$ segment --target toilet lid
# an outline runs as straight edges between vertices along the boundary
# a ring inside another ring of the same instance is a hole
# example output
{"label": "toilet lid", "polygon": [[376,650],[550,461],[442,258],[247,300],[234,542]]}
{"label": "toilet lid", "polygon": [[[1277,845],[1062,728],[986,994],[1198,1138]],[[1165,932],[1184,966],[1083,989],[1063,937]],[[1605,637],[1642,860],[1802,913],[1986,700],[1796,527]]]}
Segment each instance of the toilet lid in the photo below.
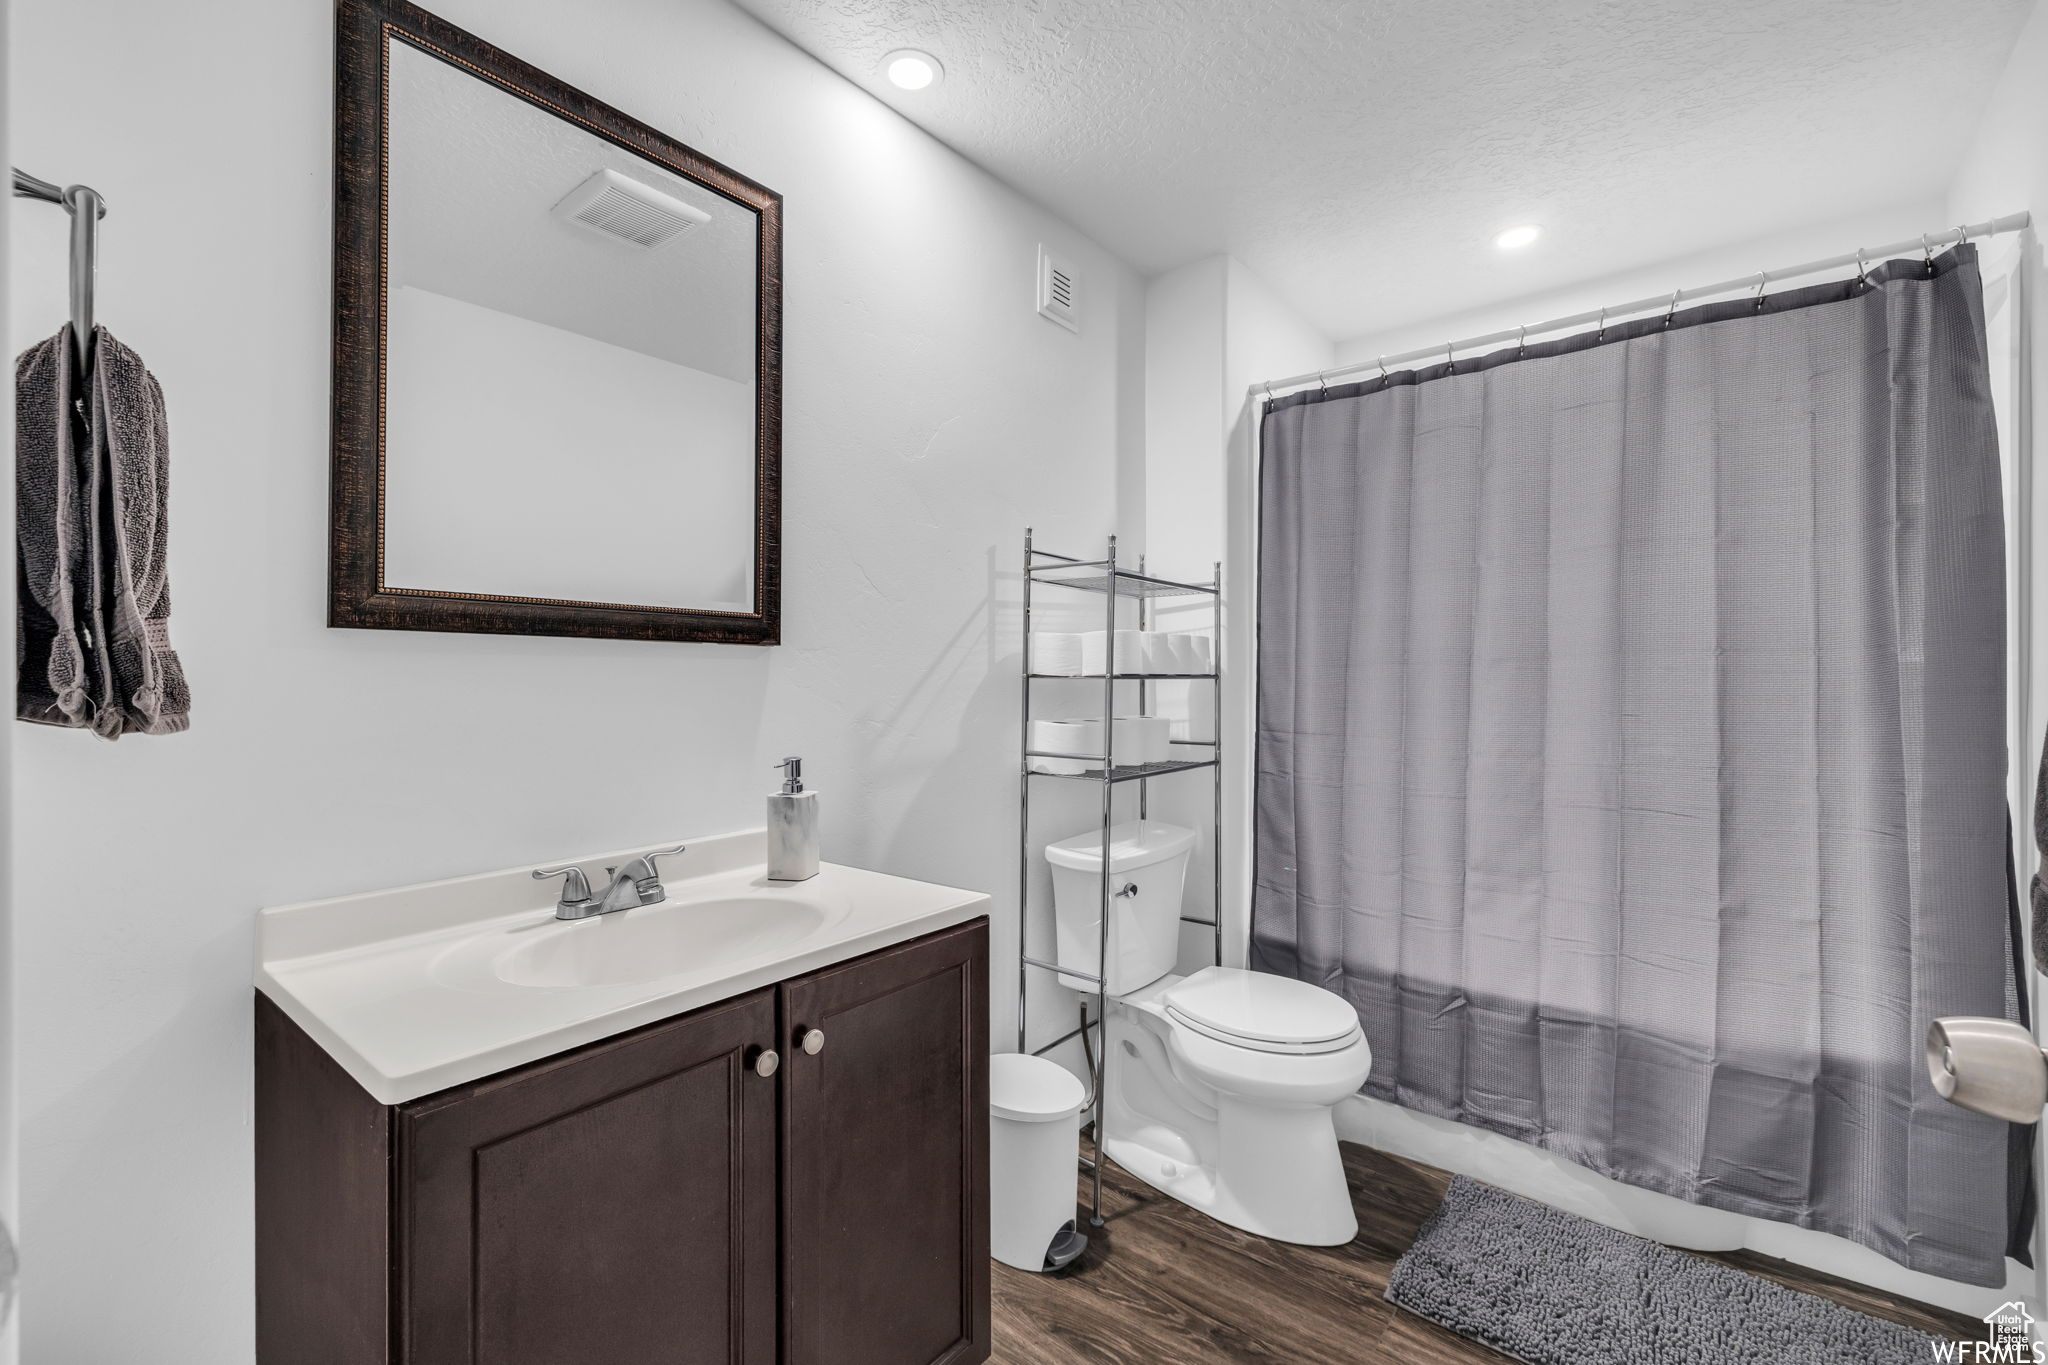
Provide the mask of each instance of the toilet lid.
{"label": "toilet lid", "polygon": [[1268,1044],[1298,1045],[1339,1042],[1359,1032],[1359,1019],[1352,1006],[1335,993],[1299,980],[1239,969],[1210,967],[1194,974],[1165,994],[1164,1001],[1168,1013],[1210,1035],[1242,1040],[1249,1045]]}

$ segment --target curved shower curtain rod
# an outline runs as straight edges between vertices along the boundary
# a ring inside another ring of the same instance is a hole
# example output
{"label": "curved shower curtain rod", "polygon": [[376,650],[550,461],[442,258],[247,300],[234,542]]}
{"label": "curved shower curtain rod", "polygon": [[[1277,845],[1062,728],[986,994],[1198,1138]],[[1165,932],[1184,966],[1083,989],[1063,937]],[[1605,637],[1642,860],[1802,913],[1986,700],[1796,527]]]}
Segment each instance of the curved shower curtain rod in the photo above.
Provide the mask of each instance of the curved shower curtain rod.
{"label": "curved shower curtain rod", "polygon": [[1755,287],[1760,295],[1771,283],[1850,266],[1864,270],[1866,261],[1921,249],[1930,259],[1935,250],[1958,242],[2021,230],[2030,225],[2030,214],[2024,211],[1991,220],[1834,257],[1787,268],[1761,272],[1713,285],[1691,288],[1529,325],[1285,378],[1252,383],[1246,397],[1272,399],[1278,392],[1314,384],[1326,385],[1332,379],[1388,368],[1525,339],[1529,333],[1545,333],[1619,320],[1627,316],[1662,309],[1674,310],[1683,302]]}

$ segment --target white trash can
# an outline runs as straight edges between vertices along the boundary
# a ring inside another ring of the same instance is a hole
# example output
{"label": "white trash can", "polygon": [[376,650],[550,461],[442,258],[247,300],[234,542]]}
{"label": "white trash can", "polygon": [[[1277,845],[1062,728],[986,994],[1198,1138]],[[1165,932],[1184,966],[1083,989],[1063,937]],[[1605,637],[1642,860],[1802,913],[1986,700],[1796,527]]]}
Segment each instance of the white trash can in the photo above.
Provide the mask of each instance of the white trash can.
{"label": "white trash can", "polygon": [[1085,1250],[1086,1238],[1076,1229],[1078,1148],[1078,1129],[1073,1120],[1082,1108],[1087,1094],[1082,1082],[1058,1063],[1018,1052],[990,1057],[991,1254],[1000,1262],[1035,1273],[1062,1267]]}

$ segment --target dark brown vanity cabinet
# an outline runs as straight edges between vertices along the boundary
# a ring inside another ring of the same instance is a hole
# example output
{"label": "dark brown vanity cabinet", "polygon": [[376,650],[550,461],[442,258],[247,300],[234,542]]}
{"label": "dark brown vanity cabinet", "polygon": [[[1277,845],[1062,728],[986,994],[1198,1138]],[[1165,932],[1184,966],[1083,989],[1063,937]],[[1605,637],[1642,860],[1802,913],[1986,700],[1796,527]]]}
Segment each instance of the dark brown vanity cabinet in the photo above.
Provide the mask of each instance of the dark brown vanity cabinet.
{"label": "dark brown vanity cabinet", "polygon": [[787,983],[781,988],[785,1033],[793,1051],[785,1067],[782,1287],[786,1365],[954,1365],[985,1360],[990,1352],[990,1283],[988,1227],[986,921]]}
{"label": "dark brown vanity cabinet", "polygon": [[978,920],[551,1059],[397,1106],[378,1105],[266,997],[256,999],[257,1356],[261,1365],[959,1365],[989,1356],[986,1041],[987,927]]}
{"label": "dark brown vanity cabinet", "polygon": [[402,1360],[420,1365],[555,1365],[566,1360],[770,1364],[775,1361],[776,1081],[749,1068],[749,1054],[773,1043],[774,991],[764,991],[578,1054],[396,1108],[393,1135],[401,1237],[397,1252]]}

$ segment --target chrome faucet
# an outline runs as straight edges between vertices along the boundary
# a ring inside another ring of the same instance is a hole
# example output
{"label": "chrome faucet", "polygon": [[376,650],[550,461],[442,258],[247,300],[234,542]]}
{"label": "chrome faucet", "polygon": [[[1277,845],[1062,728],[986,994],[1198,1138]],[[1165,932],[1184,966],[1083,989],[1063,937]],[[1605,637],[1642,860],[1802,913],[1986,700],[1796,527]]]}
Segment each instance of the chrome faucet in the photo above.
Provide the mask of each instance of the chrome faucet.
{"label": "chrome faucet", "polygon": [[679,845],[637,856],[620,867],[606,868],[612,880],[602,896],[593,896],[588,881],[580,866],[572,865],[534,870],[532,875],[537,881],[561,875],[565,880],[555,913],[556,919],[573,921],[659,903],[665,900],[665,889],[658,876],[655,859],[684,853],[686,845]]}

